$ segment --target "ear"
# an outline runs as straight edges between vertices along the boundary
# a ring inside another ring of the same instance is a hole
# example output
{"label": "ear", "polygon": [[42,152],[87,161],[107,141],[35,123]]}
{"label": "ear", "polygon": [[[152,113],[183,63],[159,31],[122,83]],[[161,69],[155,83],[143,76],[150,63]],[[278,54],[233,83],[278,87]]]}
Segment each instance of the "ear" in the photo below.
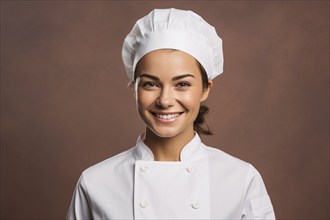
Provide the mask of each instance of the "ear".
{"label": "ear", "polygon": [[210,91],[213,85],[213,81],[211,79],[210,81],[209,79],[207,88],[205,88],[203,89],[203,93],[201,98],[201,102],[205,101],[208,97]]}

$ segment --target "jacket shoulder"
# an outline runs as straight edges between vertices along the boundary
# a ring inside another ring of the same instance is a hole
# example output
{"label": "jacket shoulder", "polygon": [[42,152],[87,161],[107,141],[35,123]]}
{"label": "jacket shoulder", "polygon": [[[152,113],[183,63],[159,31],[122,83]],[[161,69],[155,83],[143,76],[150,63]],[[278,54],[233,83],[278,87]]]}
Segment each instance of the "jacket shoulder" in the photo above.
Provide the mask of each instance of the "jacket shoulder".
{"label": "jacket shoulder", "polygon": [[104,160],[89,167],[83,171],[82,176],[86,179],[91,179],[101,177],[106,173],[108,174],[117,172],[121,169],[130,165],[134,163],[133,153],[134,149],[135,148],[131,148],[127,150],[111,157]]}
{"label": "jacket shoulder", "polygon": [[217,148],[212,147],[208,146],[205,146],[207,150],[209,157],[213,162],[220,161],[227,163],[227,165],[237,166],[249,168],[249,167],[251,164],[241,159],[227,153]]}
{"label": "jacket shoulder", "polygon": [[250,163],[229,154],[219,149],[207,146],[206,147],[209,157],[209,162],[215,176],[220,176],[225,173],[227,177],[232,176],[238,179],[244,183],[246,187],[251,183],[251,181],[257,180],[263,184],[261,175],[257,169]]}

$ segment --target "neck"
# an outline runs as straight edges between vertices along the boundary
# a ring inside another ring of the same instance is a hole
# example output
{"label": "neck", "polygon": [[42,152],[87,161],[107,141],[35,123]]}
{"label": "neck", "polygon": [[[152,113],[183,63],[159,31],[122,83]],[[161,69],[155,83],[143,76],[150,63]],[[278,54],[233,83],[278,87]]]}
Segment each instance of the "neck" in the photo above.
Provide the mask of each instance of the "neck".
{"label": "neck", "polygon": [[160,137],[155,134],[150,130],[147,128],[146,130],[144,143],[151,149],[151,150],[153,154],[155,162],[156,161],[180,161],[180,155],[181,151],[185,145],[189,143],[193,138],[195,134],[194,130],[192,129],[188,131],[184,132],[173,137]]}

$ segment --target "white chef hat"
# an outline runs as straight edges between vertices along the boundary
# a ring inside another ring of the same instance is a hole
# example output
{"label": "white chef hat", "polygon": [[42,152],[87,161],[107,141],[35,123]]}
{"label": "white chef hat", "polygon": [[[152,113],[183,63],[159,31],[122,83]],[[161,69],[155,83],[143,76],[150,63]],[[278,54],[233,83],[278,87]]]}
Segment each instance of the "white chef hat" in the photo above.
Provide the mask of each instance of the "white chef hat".
{"label": "white chef hat", "polygon": [[222,40],[217,34],[214,27],[209,24],[201,17],[192,11],[182,10],[172,8],[170,9],[155,9],[147,15],[136,22],[131,31],[127,36],[124,41],[122,49],[122,57],[128,77],[133,81],[135,69],[138,62],[143,56],[152,51],[159,49],[176,49],[184,52],[194,57],[203,67],[208,75],[208,79],[212,79],[214,78],[223,72],[223,61]]}

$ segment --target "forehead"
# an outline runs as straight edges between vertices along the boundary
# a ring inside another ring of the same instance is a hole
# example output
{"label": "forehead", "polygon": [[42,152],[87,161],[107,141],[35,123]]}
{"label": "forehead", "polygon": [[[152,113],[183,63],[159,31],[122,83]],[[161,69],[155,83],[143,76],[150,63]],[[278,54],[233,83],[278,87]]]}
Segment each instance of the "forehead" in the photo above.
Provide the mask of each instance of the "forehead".
{"label": "forehead", "polygon": [[184,52],[178,50],[168,49],[159,49],[161,50],[156,50],[149,53],[142,57],[137,66],[135,73],[137,78],[141,73],[146,73],[154,75],[160,78],[172,77],[177,75],[184,74],[188,73],[193,75],[197,78],[201,76],[200,68],[196,59],[192,56]]}

